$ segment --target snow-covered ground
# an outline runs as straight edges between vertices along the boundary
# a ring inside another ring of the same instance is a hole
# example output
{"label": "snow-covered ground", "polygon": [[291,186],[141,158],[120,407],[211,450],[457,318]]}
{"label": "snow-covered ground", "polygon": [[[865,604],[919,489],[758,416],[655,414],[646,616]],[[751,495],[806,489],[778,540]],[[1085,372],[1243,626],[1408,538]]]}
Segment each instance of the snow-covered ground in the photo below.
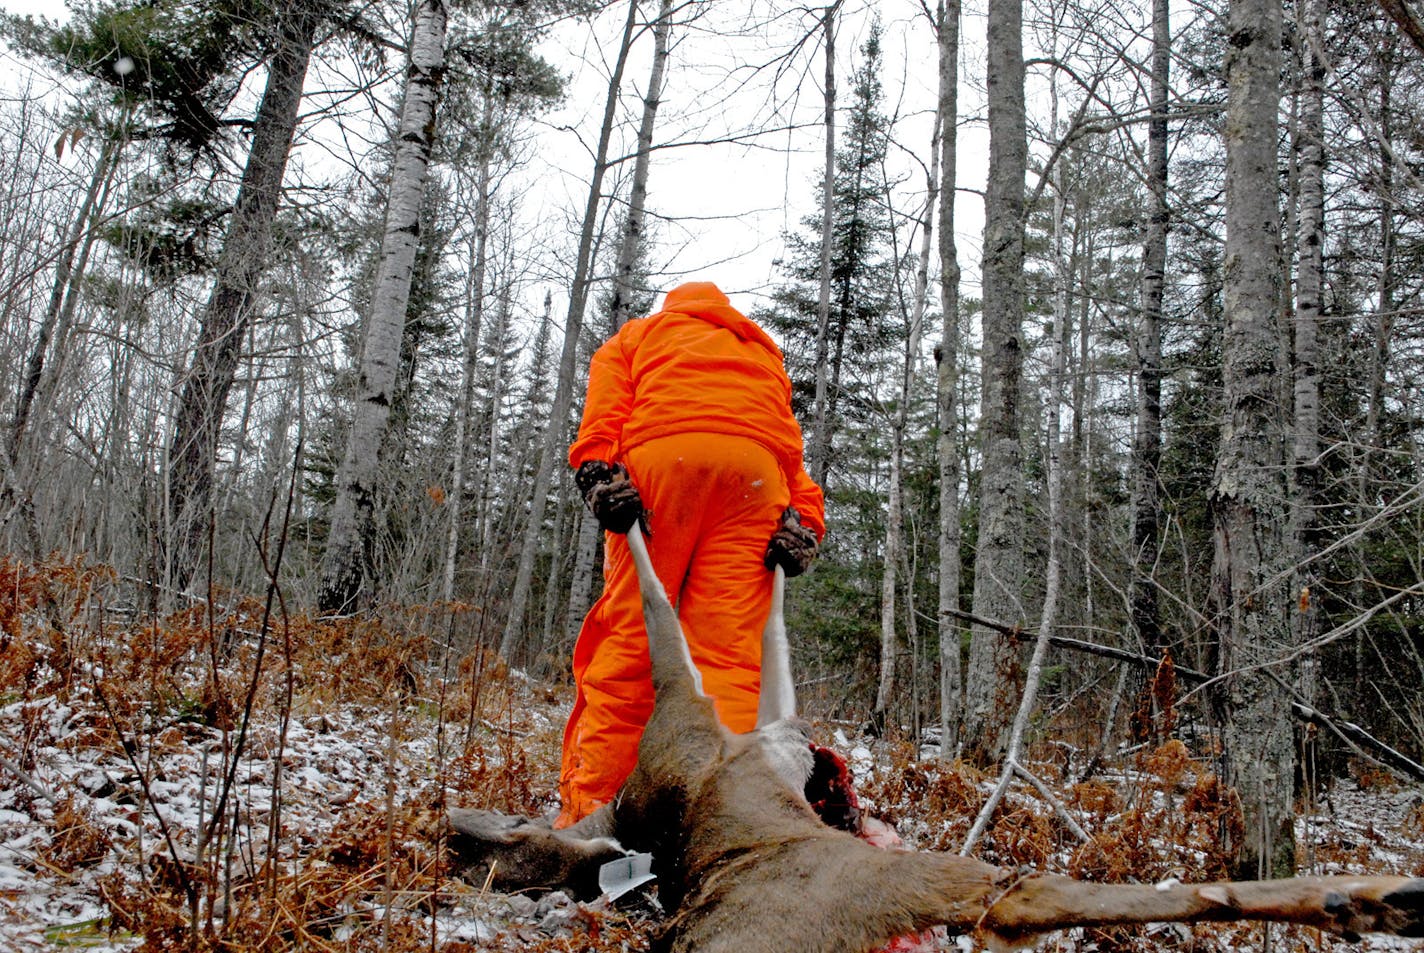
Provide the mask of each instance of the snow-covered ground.
{"label": "snow-covered ground", "polygon": [[[289,707],[272,702],[285,686],[263,681],[245,739],[234,711],[222,730],[197,709],[198,687],[178,677],[172,685],[178,700],[150,696],[139,705],[125,685],[92,678],[73,680],[62,694],[25,696],[23,684],[0,687],[0,951],[47,951],[74,946],[103,951],[135,949],[152,920],[172,915],[221,928],[228,911],[242,909],[250,894],[274,882],[273,894],[331,908],[304,922],[310,945],[288,924],[288,941],[238,939],[232,949],[401,949],[391,935],[415,934],[472,949],[572,937],[604,913],[598,904],[575,904],[558,894],[538,900],[503,896],[432,875],[440,789],[451,802],[534,811],[552,791],[552,777],[540,764],[556,751],[565,707],[551,690],[534,691],[519,677],[490,680],[487,713],[441,724],[432,701],[405,693],[390,704],[331,699],[326,692],[296,693]],[[175,856],[202,898],[190,905]],[[213,825],[219,805],[227,824]],[[314,891],[334,896],[309,902]]]}
{"label": "snow-covered ground", "polygon": [[[222,668],[225,704],[210,704],[211,669],[201,651],[180,653],[98,677],[101,656],[77,662],[76,676],[46,692],[41,664],[0,692],[0,951],[35,953],[69,947],[114,951],[136,949],[147,934],[152,949],[170,948],[194,921],[233,950],[642,950],[651,927],[643,911],[628,914],[563,898],[507,896],[439,876],[436,845],[441,802],[534,813],[550,809],[568,690],[493,672],[452,678],[442,698],[437,678],[385,668],[387,683],[351,677],[357,657],[310,651],[288,671],[274,662],[254,693],[250,731],[239,731],[253,654],[249,645]],[[1302,815],[1298,828],[1305,869],[1323,873],[1364,871],[1424,874],[1424,792],[1377,782],[1368,789],[1340,783]],[[1062,801],[1086,828],[1129,831],[1100,850],[1104,862],[1135,863],[1136,851],[1189,870],[1205,856],[1190,822],[1193,767],[1177,765],[1186,774],[1163,779],[1137,768],[1090,787],[1059,785]],[[913,846],[947,847],[966,831],[973,804],[992,780],[909,761],[904,750],[823,729],[824,739],[849,755],[868,808],[895,821]],[[1049,807],[1020,796],[986,849],[1012,855],[1017,844],[1058,869],[1100,862],[1061,836]],[[1146,934],[1147,947],[1211,948],[1201,932],[1172,928]],[[1222,948],[1261,949],[1259,927],[1213,928]],[[1115,948],[1101,936],[1079,933],[1045,941],[1051,949]],[[1368,950],[1424,949],[1418,942],[1370,938]],[[1337,941],[1312,935],[1285,945],[1322,948]],[[1131,843],[1160,836],[1185,838],[1185,843]]]}

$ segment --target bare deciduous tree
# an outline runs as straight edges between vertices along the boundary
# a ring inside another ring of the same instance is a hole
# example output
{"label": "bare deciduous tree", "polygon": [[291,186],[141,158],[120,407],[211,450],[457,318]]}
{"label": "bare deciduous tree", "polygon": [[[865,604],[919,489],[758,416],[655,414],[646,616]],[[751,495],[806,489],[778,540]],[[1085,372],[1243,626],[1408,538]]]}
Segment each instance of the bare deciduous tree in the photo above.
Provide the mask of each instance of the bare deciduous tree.
{"label": "bare deciduous tree", "polygon": [[1212,696],[1222,724],[1224,781],[1238,790],[1245,821],[1242,839],[1226,838],[1240,870],[1282,877],[1294,869],[1292,790],[1294,750],[1288,700],[1278,682],[1260,667],[1277,661],[1289,651],[1291,599],[1283,583],[1284,528],[1287,522],[1284,476],[1284,422],[1280,405],[1282,266],[1280,250],[1277,174],[1281,9],[1279,0],[1232,0],[1229,18],[1228,103],[1225,127],[1226,158],[1223,373],[1225,420],[1210,496],[1215,545],[1212,569],[1218,668],[1225,682]]}
{"label": "bare deciduous tree", "polygon": [[304,82],[322,12],[318,0],[304,0],[280,8],[277,48],[269,66],[265,90],[254,122],[251,146],[189,368],[183,380],[168,450],[166,536],[166,573],[176,588],[183,589],[195,578],[205,550],[203,542],[209,523],[215,460],[223,417],[236,373],[240,351],[256,301],[259,283],[269,260],[272,227],[282,196],[282,182],[296,129]]}
{"label": "bare deciduous tree", "polygon": [[1159,471],[1161,452],[1162,319],[1170,217],[1168,198],[1168,106],[1171,54],[1170,14],[1168,0],[1152,0],[1152,44],[1147,153],[1148,219],[1143,251],[1140,316],[1135,339],[1137,374],[1137,418],[1133,449],[1133,538],[1132,619],[1142,651],[1159,655],[1162,647],[1158,609],[1157,579],[1155,575],[1160,539],[1160,508]]}
{"label": "bare deciduous tree", "polygon": [[958,436],[959,425],[958,370],[960,347],[959,310],[959,267],[955,234],[955,210],[958,139],[958,74],[960,1],[943,0],[937,10],[939,159],[940,163],[938,248],[943,332],[937,351],[937,419],[939,430],[936,451],[938,465],[940,518],[938,533],[939,578],[937,620],[940,668],[941,755],[947,759],[958,753],[962,712],[961,632],[957,617],[961,574],[960,479]]}
{"label": "bare deciduous tree", "polygon": [[[989,175],[986,189],[983,264],[983,347],[979,440],[982,456],[980,483],[978,545],[975,564],[974,613],[982,617],[1016,623],[1025,617],[1022,599],[1023,542],[1022,483],[1019,408],[1023,356],[1022,345],[1026,153],[1026,132],[1021,0],[989,0],[988,9],[987,91],[990,142]],[[966,683],[964,736],[967,756],[977,763],[990,763],[1002,756],[1016,693],[999,672],[1004,642],[988,631],[976,626],[971,646]]]}
{"label": "bare deciduous tree", "polygon": [[522,636],[535,560],[538,551],[554,467],[562,463],[575,377],[579,340],[590,289],[594,241],[602,199],[603,182],[610,164],[609,151],[623,74],[634,39],[639,0],[630,0],[615,63],[609,80],[591,180],[582,220],[551,415],[544,439],[531,497],[530,516],[521,545],[506,622],[499,648],[500,655],[509,661],[524,642]]}

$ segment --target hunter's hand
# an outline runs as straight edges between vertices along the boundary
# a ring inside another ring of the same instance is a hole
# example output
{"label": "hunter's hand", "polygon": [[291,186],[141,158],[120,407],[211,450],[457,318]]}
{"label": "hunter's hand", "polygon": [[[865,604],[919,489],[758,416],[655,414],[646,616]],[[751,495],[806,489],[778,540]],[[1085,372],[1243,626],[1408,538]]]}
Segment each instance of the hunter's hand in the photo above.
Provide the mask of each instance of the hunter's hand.
{"label": "hunter's hand", "polygon": [[769,570],[780,564],[788,578],[797,576],[805,572],[818,553],[818,545],[814,531],[801,524],[799,512],[793,507],[787,507],[782,516],[781,524],[769,541],[763,563]]}
{"label": "hunter's hand", "polygon": [[588,507],[604,529],[619,534],[626,534],[644,512],[641,497],[631,482],[627,470],[620,464],[612,464],[599,460],[590,460],[580,466],[575,476],[575,481]]}

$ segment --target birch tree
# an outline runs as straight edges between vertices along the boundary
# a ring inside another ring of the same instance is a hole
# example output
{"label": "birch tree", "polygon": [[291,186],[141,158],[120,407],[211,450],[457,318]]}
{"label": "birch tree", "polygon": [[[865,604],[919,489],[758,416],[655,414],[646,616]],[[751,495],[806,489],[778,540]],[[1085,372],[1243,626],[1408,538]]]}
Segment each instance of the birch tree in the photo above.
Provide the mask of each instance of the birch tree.
{"label": "birch tree", "polygon": [[1299,209],[1296,240],[1297,273],[1292,342],[1293,407],[1291,559],[1296,568],[1294,586],[1298,610],[1291,614],[1294,644],[1304,645],[1314,637],[1319,611],[1312,595],[1316,573],[1312,567],[1320,543],[1319,508],[1321,493],[1320,355],[1319,334],[1323,305],[1324,275],[1323,252],[1325,223],[1324,86],[1322,3],[1318,0],[1301,0],[1297,7],[1302,86],[1295,142],[1299,173]]}
{"label": "birch tree", "polygon": [[423,0],[415,8],[406,85],[396,139],[376,282],[365,326],[355,415],[336,479],[337,492],[321,572],[320,606],[324,612],[350,612],[362,591],[365,557],[371,539],[375,484],[382,440],[389,419],[421,223],[420,215],[435,131],[436,110],[445,63],[445,43],[448,15],[445,0]]}
{"label": "birch tree", "polygon": [[938,557],[939,561],[937,626],[940,672],[941,755],[947,759],[958,753],[962,712],[962,686],[960,631],[957,619],[961,573],[958,427],[959,297],[959,268],[955,236],[955,193],[957,176],[958,72],[960,0],[942,0],[937,11],[939,159],[940,163],[938,248],[943,332],[936,352],[938,433],[936,449],[939,481]]}

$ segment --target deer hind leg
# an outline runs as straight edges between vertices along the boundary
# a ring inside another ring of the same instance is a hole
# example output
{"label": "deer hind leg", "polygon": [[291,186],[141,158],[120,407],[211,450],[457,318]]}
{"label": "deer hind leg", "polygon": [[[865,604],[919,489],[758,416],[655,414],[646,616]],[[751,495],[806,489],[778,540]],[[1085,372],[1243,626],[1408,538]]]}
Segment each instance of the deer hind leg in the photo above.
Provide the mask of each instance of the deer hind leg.
{"label": "deer hind leg", "polygon": [[789,659],[789,645],[784,622],[784,601],[785,571],[779,564],[773,571],[773,585],[771,605],[763,632],[761,684],[758,709],[757,728],[764,728],[772,724],[793,718],[796,713],[795,692]]}
{"label": "deer hind leg", "polygon": [[1035,876],[1012,885],[989,908],[980,924],[988,933],[1011,946],[1025,945],[1037,934],[1066,927],[1144,923],[1243,920],[1273,921],[1314,926],[1352,939],[1370,931],[1414,937],[1424,935],[1424,880],[1399,877],[1307,877],[1268,881],[1222,882],[1204,884],[1116,885],[1089,884],[1058,876]]}
{"label": "deer hind leg", "polygon": [[704,695],[700,673],[693,662],[686,638],[676,613],[653,566],[640,526],[635,523],[626,536],[638,580],[645,618],[654,687],[659,694],[667,687],[675,687],[698,696]]}

